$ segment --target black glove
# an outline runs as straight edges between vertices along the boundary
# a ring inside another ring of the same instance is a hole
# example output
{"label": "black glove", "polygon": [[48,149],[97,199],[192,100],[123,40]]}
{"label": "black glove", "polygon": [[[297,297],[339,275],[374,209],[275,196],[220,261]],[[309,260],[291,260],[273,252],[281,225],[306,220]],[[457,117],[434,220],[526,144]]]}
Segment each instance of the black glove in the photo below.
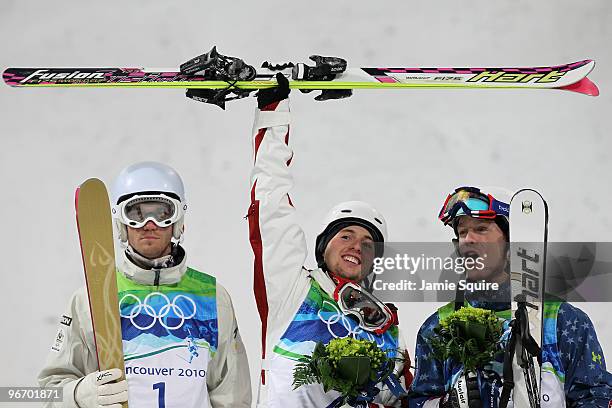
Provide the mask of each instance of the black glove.
{"label": "black glove", "polygon": [[473,372],[468,372],[459,379],[449,394],[448,394],[440,400],[440,408],[481,408],[483,405],[480,394],[480,387],[477,374]]}
{"label": "black glove", "polygon": [[259,109],[263,109],[266,106],[272,103],[281,101],[288,98],[290,92],[289,83],[288,79],[280,72],[276,74],[276,78],[278,86],[271,88],[262,89],[258,91],[257,95],[258,105]]}

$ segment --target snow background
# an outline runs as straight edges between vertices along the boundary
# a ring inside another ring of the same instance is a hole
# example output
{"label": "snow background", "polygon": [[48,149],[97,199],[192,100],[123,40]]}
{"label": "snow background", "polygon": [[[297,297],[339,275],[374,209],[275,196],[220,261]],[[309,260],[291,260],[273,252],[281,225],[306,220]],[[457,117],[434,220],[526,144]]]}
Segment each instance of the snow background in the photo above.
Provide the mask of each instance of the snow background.
{"label": "snow background", "polygon": [[[449,191],[460,185],[495,185],[509,188],[532,187],[540,190],[550,205],[550,239],[560,241],[608,241],[612,220],[608,208],[612,198],[609,180],[612,145],[610,138],[612,103],[611,78],[612,3],[607,0],[573,1],[516,1],[428,2],[360,3],[347,1],[294,3],[284,1],[182,2],[62,0],[53,4],[34,0],[1,0],[0,5],[0,67],[39,66],[119,66],[172,67],[217,45],[220,52],[243,57],[248,62],[303,60],[313,53],[342,56],[353,66],[515,66],[554,65],[592,58],[598,63],[591,76],[603,94],[597,98],[556,91],[502,90],[361,90],[348,100],[319,103],[294,91],[292,102],[295,188],[291,194],[312,247],[321,218],[334,203],[352,198],[372,201],[387,217],[392,241],[447,241],[453,233],[438,222],[437,211]],[[260,327],[252,292],[252,258],[245,216],[248,204],[251,157],[250,135],[255,99],[232,102],[226,111],[184,99],[182,90],[88,89],[14,89],[1,85],[0,90],[0,170],[4,235],[0,238],[3,284],[0,300],[4,327],[0,338],[1,386],[33,385],[54,337],[58,321],[72,292],[84,283],[72,203],[75,187],[87,177],[98,177],[109,184],[122,168],[136,161],[159,160],[174,166],[184,178],[189,204],[185,245],[191,266],[216,275],[233,297],[239,324],[249,354],[253,384],[257,383]],[[435,304],[401,304],[400,318],[412,349],[419,324],[434,310]],[[596,324],[601,342],[610,359],[612,351],[612,326],[606,318],[610,304],[580,304]]]}

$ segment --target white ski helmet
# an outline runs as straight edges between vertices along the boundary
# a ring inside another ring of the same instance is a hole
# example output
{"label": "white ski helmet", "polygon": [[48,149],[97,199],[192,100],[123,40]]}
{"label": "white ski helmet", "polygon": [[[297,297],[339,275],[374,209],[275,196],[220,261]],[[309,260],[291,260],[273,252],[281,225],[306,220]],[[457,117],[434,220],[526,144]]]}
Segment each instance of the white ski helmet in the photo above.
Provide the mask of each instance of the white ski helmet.
{"label": "white ski helmet", "polygon": [[182,240],[184,216],[187,207],[186,203],[183,183],[177,172],[169,166],[162,163],[149,161],[147,162],[142,162],[131,165],[122,170],[114,181],[111,191],[112,209],[112,214],[119,233],[119,238],[122,243],[127,243],[127,227],[123,222],[120,213],[119,204],[136,195],[164,195],[179,201],[181,205],[178,206],[177,211],[179,212],[177,220],[173,223],[173,237],[177,242]]}
{"label": "white ski helmet", "polygon": [[[346,227],[352,225],[358,225],[368,230],[372,236],[373,240],[378,243],[384,243],[387,239],[387,225],[385,220],[381,213],[371,205],[365,202],[359,201],[348,201],[339,204],[332,208],[326,216],[316,240],[315,251],[315,255],[318,266],[321,268],[325,268],[324,253],[326,248],[330,240],[335,236],[337,232]],[[377,249],[376,257],[382,256],[381,247]]]}

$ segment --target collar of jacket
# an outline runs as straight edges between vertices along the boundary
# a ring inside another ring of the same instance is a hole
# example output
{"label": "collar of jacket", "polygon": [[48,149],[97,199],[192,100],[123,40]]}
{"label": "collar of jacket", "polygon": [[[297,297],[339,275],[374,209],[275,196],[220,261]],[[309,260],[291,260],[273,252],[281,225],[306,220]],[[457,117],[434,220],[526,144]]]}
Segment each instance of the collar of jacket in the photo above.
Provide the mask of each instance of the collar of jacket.
{"label": "collar of jacket", "polygon": [[178,283],[181,280],[187,269],[186,262],[186,256],[183,257],[180,263],[172,267],[155,269],[143,269],[132,262],[123,250],[121,257],[121,265],[119,269],[129,279],[140,284],[147,285],[165,285]]}
{"label": "collar of jacket", "polygon": [[335,283],[326,272],[319,268],[309,271],[310,276],[312,277],[327,294],[333,298],[334,293],[336,288],[336,284]]}

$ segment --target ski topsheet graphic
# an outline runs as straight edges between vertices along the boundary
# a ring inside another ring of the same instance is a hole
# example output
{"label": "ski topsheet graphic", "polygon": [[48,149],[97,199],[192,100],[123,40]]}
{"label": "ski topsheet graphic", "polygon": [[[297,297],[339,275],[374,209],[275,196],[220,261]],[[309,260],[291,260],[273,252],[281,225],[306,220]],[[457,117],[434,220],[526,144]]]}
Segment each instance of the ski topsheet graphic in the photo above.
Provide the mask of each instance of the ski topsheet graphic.
{"label": "ski topsheet graphic", "polygon": [[314,66],[303,63],[288,63],[275,65],[265,62],[261,68],[255,68],[238,58],[220,55],[214,47],[211,51],[182,64],[180,69],[114,68],[9,68],[4,71],[3,78],[6,84],[16,87],[131,87],[186,88],[229,90],[243,97],[253,90],[276,86],[275,76],[279,71],[290,80],[290,88],[306,90],[329,90],[342,93],[326,95],[323,99],[336,99],[350,95],[350,89],[431,88],[562,89],[593,96],[599,95],[598,87],[586,77],[594,69],[595,61],[587,60],[562,65],[542,67],[496,68],[464,68],[348,67],[345,59],[334,57],[311,56]]}
{"label": "ski topsheet graphic", "polygon": [[514,408],[539,408],[541,404],[541,382],[542,362],[541,355],[543,323],[542,325],[544,303],[548,212],[546,202],[536,190],[524,189],[517,192],[512,198],[510,208],[510,252],[512,307],[514,318],[512,325],[512,332],[508,346],[504,370],[504,390],[500,407],[505,408],[513,384],[513,396]]}
{"label": "ski topsheet graphic", "polygon": [[[107,191],[102,181],[95,179],[88,179],[76,190],[75,199],[77,221],[91,314],[99,368],[101,370],[119,368],[124,372],[124,365],[121,328],[114,251],[114,246],[110,205]],[[127,408],[127,402],[122,407]]]}

